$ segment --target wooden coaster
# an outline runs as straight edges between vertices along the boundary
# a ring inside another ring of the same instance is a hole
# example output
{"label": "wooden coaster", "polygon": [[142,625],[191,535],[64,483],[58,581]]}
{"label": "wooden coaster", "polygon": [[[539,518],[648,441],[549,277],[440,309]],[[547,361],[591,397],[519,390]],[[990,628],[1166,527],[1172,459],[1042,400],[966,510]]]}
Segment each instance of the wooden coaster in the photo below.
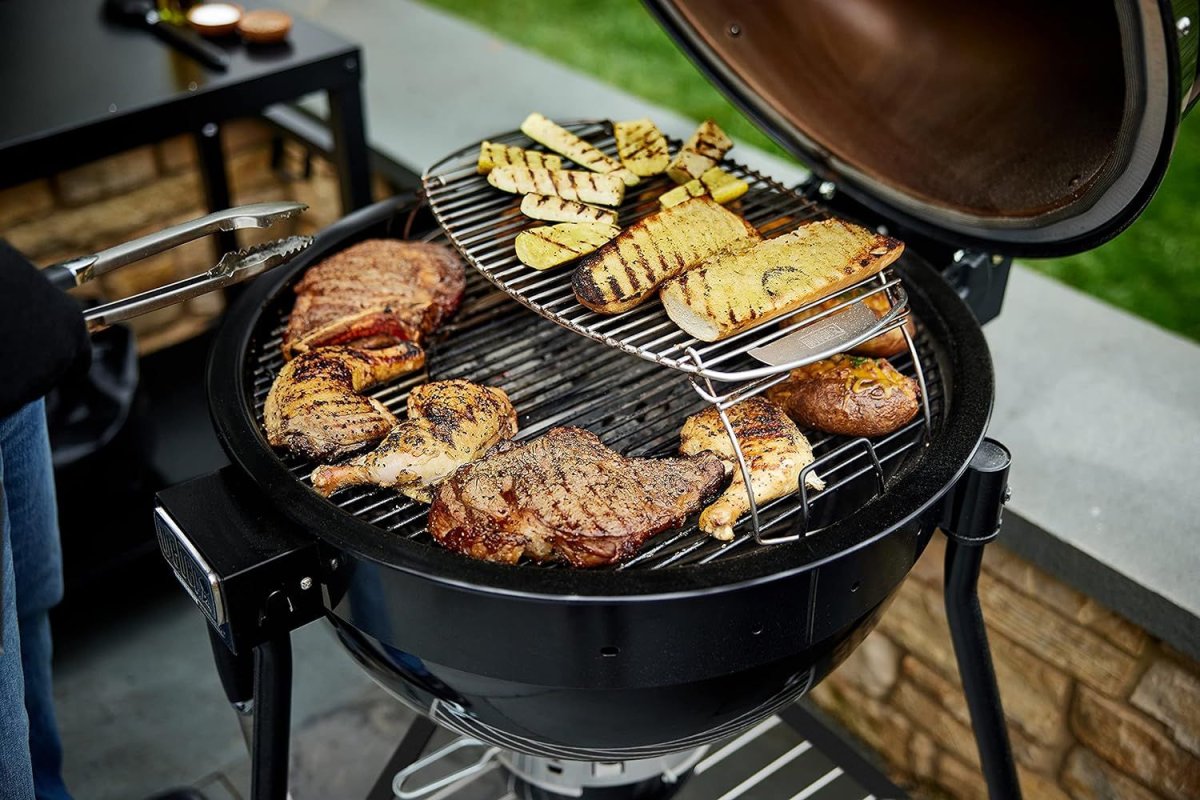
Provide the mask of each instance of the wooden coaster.
{"label": "wooden coaster", "polygon": [[292,18],[284,12],[272,10],[253,10],[243,14],[240,21],[237,25],[237,31],[247,43],[262,44],[277,43],[287,38],[292,25]]}

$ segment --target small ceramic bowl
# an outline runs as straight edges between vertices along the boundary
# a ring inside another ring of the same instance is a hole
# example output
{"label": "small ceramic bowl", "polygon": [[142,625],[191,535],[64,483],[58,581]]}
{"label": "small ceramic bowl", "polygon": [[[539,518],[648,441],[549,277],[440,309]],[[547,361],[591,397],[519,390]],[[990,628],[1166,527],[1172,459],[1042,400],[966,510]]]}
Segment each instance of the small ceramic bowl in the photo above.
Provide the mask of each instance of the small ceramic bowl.
{"label": "small ceramic bowl", "polygon": [[187,13],[187,19],[191,27],[203,36],[212,37],[219,37],[231,35],[236,31],[243,16],[241,8],[235,5],[227,3],[202,3],[191,8]]}

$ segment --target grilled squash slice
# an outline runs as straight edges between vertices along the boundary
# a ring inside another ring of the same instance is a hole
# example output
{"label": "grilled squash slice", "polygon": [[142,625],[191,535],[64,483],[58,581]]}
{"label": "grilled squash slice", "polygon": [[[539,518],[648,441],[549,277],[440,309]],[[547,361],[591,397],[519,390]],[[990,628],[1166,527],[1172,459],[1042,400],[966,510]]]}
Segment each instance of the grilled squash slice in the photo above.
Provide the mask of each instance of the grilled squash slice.
{"label": "grilled squash slice", "polygon": [[521,208],[523,214],[533,219],[555,222],[596,222],[617,225],[617,212],[610,210],[551,195],[528,194],[522,199]]}
{"label": "grilled squash slice", "polygon": [[601,313],[620,313],[636,306],[652,295],[661,282],[680,274],[715,253],[742,243],[754,243],[760,238],[755,228],[743,218],[725,209],[707,197],[699,197],[657,212],[628,227],[611,242],[583,259],[575,270],[572,283],[576,297],[585,306]]}
{"label": "grilled squash slice", "polygon": [[488,174],[494,167],[511,165],[544,168],[552,170],[562,169],[562,159],[558,156],[525,149],[520,147],[494,143],[484,140],[481,145],[477,166],[478,175]]}
{"label": "grilled squash slice", "polygon": [[666,170],[670,160],[670,156],[666,139],[652,121],[647,118],[637,120],[614,123],[614,131],[619,157],[626,168],[635,175],[645,177],[660,174]]}
{"label": "grilled squash slice", "polygon": [[700,177],[719,162],[733,145],[733,141],[721,130],[712,119],[703,122],[683,146],[669,166],[667,172],[672,179],[681,184]]}
{"label": "grilled squash slice", "polygon": [[620,177],[573,170],[554,170],[517,166],[495,167],[487,176],[488,183],[500,190],[516,194],[532,194],[553,195],[568,200],[612,206],[618,206],[624,198],[625,186]]}
{"label": "grilled squash slice", "polygon": [[540,114],[535,112],[530,114],[521,125],[521,131],[531,138],[553,151],[565,156],[581,166],[598,173],[618,175],[627,186],[636,185],[639,181],[638,177],[627,169],[622,164],[594,146]]}
{"label": "grilled squash slice", "polygon": [[516,237],[515,246],[518,259],[528,266],[541,270],[552,268],[594,251],[614,238],[621,231],[617,227],[602,223],[587,222],[583,223],[562,223],[557,225],[537,227],[522,232]]}
{"label": "grilled squash slice", "polygon": [[700,178],[701,182],[715,200],[723,205],[739,198],[749,190],[749,184],[717,167],[713,167],[702,174]]}
{"label": "grilled squash slice", "polygon": [[669,316],[681,329],[701,341],[716,341],[782,315],[873,275],[895,260],[903,251],[903,242],[837,219],[812,222],[790,233],[761,243],[743,252],[727,256],[718,255],[696,269],[664,284],[659,295]]}
{"label": "grilled squash slice", "polygon": [[689,181],[662,194],[659,198],[660,207],[667,208],[677,205],[693,197],[703,196],[709,194],[709,190],[699,179]]}

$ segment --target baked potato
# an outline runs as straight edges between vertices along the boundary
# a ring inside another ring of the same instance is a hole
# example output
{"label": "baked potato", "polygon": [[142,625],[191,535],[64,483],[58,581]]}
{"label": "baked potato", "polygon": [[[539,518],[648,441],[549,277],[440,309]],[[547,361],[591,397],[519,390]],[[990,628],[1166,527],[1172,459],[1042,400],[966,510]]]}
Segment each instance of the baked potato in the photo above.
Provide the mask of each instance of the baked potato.
{"label": "baked potato", "polygon": [[[900,328],[895,328],[872,338],[849,350],[849,354],[873,358],[889,358],[907,350],[907,344]],[[877,292],[866,297],[863,302],[880,320],[891,309],[891,305],[885,293]],[[811,311],[786,320],[782,323],[782,327],[791,327],[821,311],[844,301],[846,297],[839,297],[823,302]],[[916,330],[913,318],[910,313],[903,326],[915,338]]]}
{"label": "baked potato", "polygon": [[799,425],[841,435],[873,437],[891,433],[913,419],[919,409],[918,386],[915,380],[900,373],[885,360],[839,354],[792,371],[787,380],[768,389],[766,397],[780,406]]}

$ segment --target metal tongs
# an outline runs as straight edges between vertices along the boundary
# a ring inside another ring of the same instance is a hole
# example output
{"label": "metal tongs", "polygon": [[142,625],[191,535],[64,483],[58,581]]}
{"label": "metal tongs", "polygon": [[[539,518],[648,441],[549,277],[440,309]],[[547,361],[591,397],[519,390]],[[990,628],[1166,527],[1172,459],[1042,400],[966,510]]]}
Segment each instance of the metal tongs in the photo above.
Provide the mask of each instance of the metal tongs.
{"label": "metal tongs", "polygon": [[[252,228],[267,228],[279,221],[296,216],[308,207],[303,202],[277,201],[235,207],[182,223],[96,253],[75,258],[46,267],[42,273],[57,287],[64,290],[73,288],[111,271],[212,233]],[[309,236],[290,236],[277,240],[227,253],[207,272],[171,283],[133,296],[86,309],[84,315],[89,331],[98,331],[114,323],[185,301],[212,291],[233,285],[287,262],[313,242]]]}

